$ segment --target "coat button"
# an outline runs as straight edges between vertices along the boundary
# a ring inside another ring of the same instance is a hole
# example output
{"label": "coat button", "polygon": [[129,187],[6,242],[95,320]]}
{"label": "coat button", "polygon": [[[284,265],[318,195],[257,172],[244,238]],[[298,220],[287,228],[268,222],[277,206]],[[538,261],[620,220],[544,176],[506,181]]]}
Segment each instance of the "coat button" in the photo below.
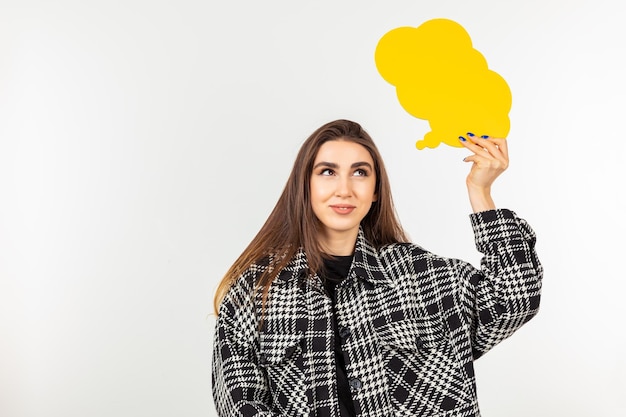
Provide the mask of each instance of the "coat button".
{"label": "coat button", "polygon": [[260,365],[264,365],[268,364],[268,360],[266,355],[264,354],[260,354],[259,357],[259,363]]}
{"label": "coat button", "polygon": [[361,389],[362,387],[362,383],[359,379],[355,378],[351,378],[349,381],[349,385],[352,391],[357,391]]}
{"label": "coat button", "polygon": [[348,327],[342,326],[339,329],[339,336],[344,340],[348,339],[349,338],[351,334],[351,330]]}
{"label": "coat button", "polygon": [[285,358],[290,359],[293,355],[296,350],[296,346],[292,346],[285,349]]}

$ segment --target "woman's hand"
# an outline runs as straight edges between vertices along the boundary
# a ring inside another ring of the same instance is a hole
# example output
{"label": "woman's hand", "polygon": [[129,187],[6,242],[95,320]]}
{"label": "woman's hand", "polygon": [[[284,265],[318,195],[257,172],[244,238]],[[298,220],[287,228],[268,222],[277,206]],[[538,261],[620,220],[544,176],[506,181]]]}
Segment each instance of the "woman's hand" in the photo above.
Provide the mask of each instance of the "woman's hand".
{"label": "woman's hand", "polygon": [[491,197],[491,186],[497,177],[508,168],[509,162],[507,143],[505,139],[501,138],[493,138],[486,136],[479,137],[468,132],[467,137],[460,137],[461,143],[474,153],[464,159],[464,161],[473,163],[469,174],[466,179],[469,196],[473,211],[476,212],[494,209],[495,205]]}

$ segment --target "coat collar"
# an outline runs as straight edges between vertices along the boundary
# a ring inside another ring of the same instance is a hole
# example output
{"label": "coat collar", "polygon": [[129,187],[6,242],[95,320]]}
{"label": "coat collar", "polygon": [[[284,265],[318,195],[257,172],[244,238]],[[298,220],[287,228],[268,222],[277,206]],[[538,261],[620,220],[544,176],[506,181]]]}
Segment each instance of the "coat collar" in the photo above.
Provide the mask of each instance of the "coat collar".
{"label": "coat collar", "polygon": [[393,286],[393,281],[389,279],[379,256],[378,250],[367,240],[361,227],[360,227],[356,242],[354,256],[350,274],[354,274],[358,277],[372,284],[376,285],[381,284],[389,286]]}
{"label": "coat collar", "polygon": [[[388,277],[380,258],[378,251],[365,237],[362,227],[359,227],[352,264],[348,276],[350,278],[355,276],[373,285],[379,285],[394,286],[393,281]],[[308,274],[308,265],[305,252],[300,247],[297,253],[285,268],[283,272],[292,272],[279,274],[284,281],[294,277],[301,279],[307,278]],[[321,285],[320,277],[315,276],[313,281],[320,281],[318,284]]]}

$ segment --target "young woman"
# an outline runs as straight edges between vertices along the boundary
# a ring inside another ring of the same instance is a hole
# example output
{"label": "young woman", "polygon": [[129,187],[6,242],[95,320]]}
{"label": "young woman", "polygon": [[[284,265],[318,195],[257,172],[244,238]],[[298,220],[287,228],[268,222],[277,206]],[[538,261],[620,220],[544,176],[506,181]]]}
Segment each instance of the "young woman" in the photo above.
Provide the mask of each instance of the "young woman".
{"label": "young woman", "polygon": [[468,135],[459,139],[473,154],[464,159],[473,163],[466,181],[473,213],[470,217],[478,250],[484,254],[480,270],[461,260],[439,257],[408,241],[394,211],[388,178],[380,155],[370,136],[357,123],[340,119],[318,128],[302,145],[282,195],[263,227],[223,278],[216,293],[217,322],[214,343],[212,390],[219,416],[379,416],[479,416],[472,362],[536,315],[539,305],[542,269],[534,251],[535,237],[530,227],[511,210],[496,209],[489,192],[492,182],[509,166],[506,140]]}

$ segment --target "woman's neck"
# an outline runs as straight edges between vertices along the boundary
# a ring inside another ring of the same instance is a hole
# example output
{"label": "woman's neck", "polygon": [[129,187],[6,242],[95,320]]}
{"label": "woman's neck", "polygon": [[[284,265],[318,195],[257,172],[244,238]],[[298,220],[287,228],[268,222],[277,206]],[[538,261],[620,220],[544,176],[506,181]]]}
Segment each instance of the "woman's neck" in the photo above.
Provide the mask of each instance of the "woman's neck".
{"label": "woman's neck", "polygon": [[339,256],[348,256],[353,254],[358,233],[358,229],[355,233],[324,233],[324,235],[320,237],[321,243],[322,251],[330,255]]}

